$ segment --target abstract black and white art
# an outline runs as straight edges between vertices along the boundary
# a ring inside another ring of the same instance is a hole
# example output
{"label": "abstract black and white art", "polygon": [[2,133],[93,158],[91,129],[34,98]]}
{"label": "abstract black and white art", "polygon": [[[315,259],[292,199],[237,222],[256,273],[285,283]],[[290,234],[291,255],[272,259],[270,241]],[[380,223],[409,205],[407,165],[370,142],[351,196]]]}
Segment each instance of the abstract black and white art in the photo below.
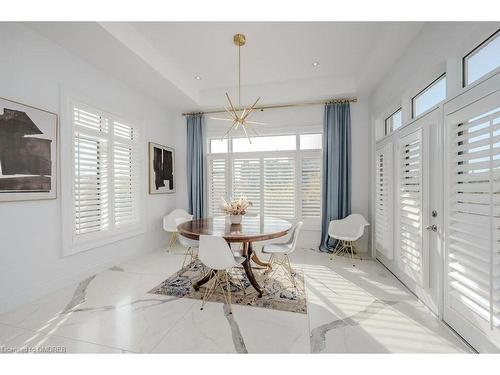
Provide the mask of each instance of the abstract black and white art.
{"label": "abstract black and white art", "polygon": [[149,190],[150,194],[175,193],[174,159],[174,149],[151,142],[149,144]]}
{"label": "abstract black and white art", "polygon": [[57,127],[58,119],[57,114],[5,99],[0,98],[0,201],[30,200],[39,199],[56,199],[57,166]]}

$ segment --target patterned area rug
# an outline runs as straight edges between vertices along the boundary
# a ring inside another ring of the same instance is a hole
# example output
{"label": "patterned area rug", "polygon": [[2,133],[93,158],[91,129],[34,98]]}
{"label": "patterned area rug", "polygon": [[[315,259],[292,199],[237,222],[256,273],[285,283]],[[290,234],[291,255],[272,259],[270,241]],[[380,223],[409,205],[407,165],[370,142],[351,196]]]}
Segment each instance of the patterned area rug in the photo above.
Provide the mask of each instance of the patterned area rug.
{"label": "patterned area rug", "polygon": [[[304,281],[303,270],[294,268],[295,288],[283,269],[279,267],[267,277],[264,273],[264,269],[253,268],[253,273],[259,284],[264,290],[263,296],[259,298],[257,293],[250,283],[243,268],[235,268],[231,274],[234,285],[230,284],[232,304],[247,305],[271,309],[307,314],[307,307],[304,289]],[[195,260],[153,289],[148,293],[190,298],[202,300],[207,287],[211,286],[212,280],[200,287],[199,291],[195,291],[192,284],[201,278],[207,271],[200,261]],[[225,303],[224,296],[218,287],[208,300],[214,302]]]}

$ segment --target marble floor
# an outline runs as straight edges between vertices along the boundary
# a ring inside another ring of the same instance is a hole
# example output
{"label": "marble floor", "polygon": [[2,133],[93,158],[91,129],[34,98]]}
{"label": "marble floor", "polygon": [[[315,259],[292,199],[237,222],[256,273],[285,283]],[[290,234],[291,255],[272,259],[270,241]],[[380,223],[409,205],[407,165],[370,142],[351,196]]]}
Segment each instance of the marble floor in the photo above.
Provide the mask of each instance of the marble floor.
{"label": "marble floor", "polygon": [[209,302],[204,310],[200,311],[200,301],[190,299],[148,294],[148,290],[157,285],[180,268],[183,258],[179,247],[171,252],[157,251],[117,265],[20,308],[0,315],[0,349],[19,348],[25,351],[43,347],[62,347],[66,352],[85,353],[234,353],[445,353],[470,352],[468,346],[434,316],[391,274],[376,261],[368,260],[363,261],[337,257],[332,261],[329,256],[310,249],[299,249],[292,256],[293,267],[300,267],[304,270],[308,303],[308,315],[233,304],[233,315],[228,314],[227,305]]}

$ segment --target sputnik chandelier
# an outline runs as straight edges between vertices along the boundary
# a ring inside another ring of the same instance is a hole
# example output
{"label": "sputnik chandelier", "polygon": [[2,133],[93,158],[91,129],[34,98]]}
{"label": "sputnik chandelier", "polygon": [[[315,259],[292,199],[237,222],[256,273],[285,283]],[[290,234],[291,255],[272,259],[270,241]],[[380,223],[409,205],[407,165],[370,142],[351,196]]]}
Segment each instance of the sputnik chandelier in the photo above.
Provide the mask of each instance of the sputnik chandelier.
{"label": "sputnik chandelier", "polygon": [[241,103],[241,47],[245,45],[246,41],[245,35],[241,34],[235,34],[233,38],[234,43],[238,48],[238,107],[235,108],[229,95],[226,91],[226,96],[229,106],[224,106],[224,108],[231,118],[212,118],[212,119],[232,122],[232,124],[221,139],[221,140],[227,137],[232,131],[236,131],[240,126],[251,144],[251,140],[249,133],[257,134],[255,130],[250,125],[264,125],[264,123],[249,120],[250,115],[251,115],[260,99],[260,97],[256,99],[251,107],[242,108]]}

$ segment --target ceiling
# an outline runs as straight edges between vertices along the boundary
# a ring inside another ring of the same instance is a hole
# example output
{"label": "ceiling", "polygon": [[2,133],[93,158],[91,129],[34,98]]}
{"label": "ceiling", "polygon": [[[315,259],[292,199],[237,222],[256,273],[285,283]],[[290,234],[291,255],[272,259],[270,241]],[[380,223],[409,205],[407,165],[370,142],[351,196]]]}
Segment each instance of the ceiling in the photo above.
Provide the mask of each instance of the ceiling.
{"label": "ceiling", "polygon": [[[258,94],[265,104],[333,97],[343,95],[359,95],[369,93],[383,78],[422,28],[424,23],[350,22],[248,22],[229,23],[217,22],[106,22],[102,23],[33,23],[28,25],[83,58],[171,108],[189,110],[201,108],[218,107],[223,103],[224,92],[234,93],[237,82],[237,48],[232,41],[234,33],[244,33],[248,39],[242,50],[242,70],[243,102],[251,102]],[[320,63],[317,67],[313,67],[314,60]],[[196,80],[197,74],[202,79]]]}

